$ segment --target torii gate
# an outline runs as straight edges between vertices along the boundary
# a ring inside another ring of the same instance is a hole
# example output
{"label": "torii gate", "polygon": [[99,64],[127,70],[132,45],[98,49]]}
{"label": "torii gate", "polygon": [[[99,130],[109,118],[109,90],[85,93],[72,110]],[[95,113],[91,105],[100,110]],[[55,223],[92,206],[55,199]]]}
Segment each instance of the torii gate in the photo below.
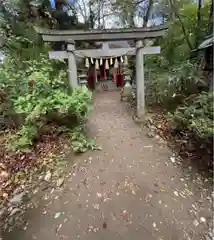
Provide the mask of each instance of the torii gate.
{"label": "torii gate", "polygon": [[136,55],[136,73],[137,95],[137,117],[142,118],[145,114],[144,71],[144,54],[155,54],[160,53],[160,47],[144,47],[142,39],[148,39],[155,38],[164,35],[168,27],[164,25],[145,28],[119,29],[97,30],[52,30],[37,28],[36,29],[37,32],[42,35],[43,40],[47,42],[54,42],[63,41],[68,42],[67,51],[55,52],[50,53],[50,58],[68,58],[69,76],[69,82],[73,89],[79,87],[77,76],[77,72],[76,59],[75,55],[81,55],[89,56],[93,53],[98,55],[102,53],[102,49],[75,50],[74,41],[91,41],[102,42],[114,40],[114,41],[125,40],[132,40],[136,41],[136,48],[112,49],[110,55],[113,56],[124,55],[120,53],[123,51],[126,55]]}

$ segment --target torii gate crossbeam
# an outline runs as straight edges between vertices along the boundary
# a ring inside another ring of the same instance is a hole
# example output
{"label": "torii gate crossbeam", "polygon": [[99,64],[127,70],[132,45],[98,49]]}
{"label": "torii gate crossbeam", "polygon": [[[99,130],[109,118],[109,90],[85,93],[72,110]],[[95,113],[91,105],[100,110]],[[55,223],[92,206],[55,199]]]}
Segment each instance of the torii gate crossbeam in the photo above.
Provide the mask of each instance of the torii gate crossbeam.
{"label": "torii gate crossbeam", "polygon": [[141,40],[145,38],[155,38],[161,36],[163,36],[168,27],[165,25],[160,25],[158,26],[147,27],[141,28],[137,28],[115,29],[97,30],[91,29],[93,30],[51,30],[47,29],[37,28],[36,29],[37,32],[42,35],[43,40],[49,42],[64,41],[69,42],[69,40],[78,41],[99,41],[122,40]]}

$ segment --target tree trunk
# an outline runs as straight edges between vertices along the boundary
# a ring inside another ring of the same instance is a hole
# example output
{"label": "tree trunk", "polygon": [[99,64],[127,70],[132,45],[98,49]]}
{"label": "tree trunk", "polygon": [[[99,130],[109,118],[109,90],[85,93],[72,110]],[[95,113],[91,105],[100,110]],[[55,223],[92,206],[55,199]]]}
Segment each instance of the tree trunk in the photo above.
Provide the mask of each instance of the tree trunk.
{"label": "tree trunk", "polygon": [[213,33],[213,0],[211,3],[209,17],[208,30],[207,31],[208,35],[209,35]]}
{"label": "tree trunk", "polygon": [[201,18],[201,14],[202,0],[198,0],[197,16],[197,23],[195,35],[196,36],[195,41],[195,49],[197,48],[200,40],[200,32]]}
{"label": "tree trunk", "polygon": [[143,27],[146,27],[150,16],[151,8],[152,10],[153,0],[149,0],[148,5],[148,7],[145,15],[143,19]]}

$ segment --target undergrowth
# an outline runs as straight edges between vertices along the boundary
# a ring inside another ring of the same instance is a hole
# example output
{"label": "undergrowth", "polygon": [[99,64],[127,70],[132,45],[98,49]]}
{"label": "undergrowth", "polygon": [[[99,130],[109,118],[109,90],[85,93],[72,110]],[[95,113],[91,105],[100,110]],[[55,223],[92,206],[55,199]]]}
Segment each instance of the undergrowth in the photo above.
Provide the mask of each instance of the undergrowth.
{"label": "undergrowth", "polygon": [[198,138],[206,140],[212,140],[214,134],[213,121],[213,104],[214,96],[213,92],[204,92],[199,95],[191,99],[191,103],[187,101],[181,106],[178,106],[176,110],[173,114],[170,114],[170,119],[176,124],[176,128],[185,131],[189,131],[195,134]]}
{"label": "undergrowth", "polygon": [[14,120],[17,131],[8,142],[8,150],[13,152],[22,151],[29,151],[40,138],[49,123],[53,123],[59,126],[64,126],[69,133],[72,147],[75,152],[85,152],[86,150],[95,148],[95,143],[87,139],[81,130],[83,129],[77,126],[84,124],[91,109],[91,92],[86,88],[79,88],[72,91],[68,88],[67,77],[65,71],[56,71],[48,60],[43,55],[39,61],[25,61],[21,66],[17,67],[16,63],[11,58],[7,58],[5,65],[0,70],[1,92],[5,96],[1,106],[7,104],[7,108],[1,111],[1,117],[4,121],[5,125],[7,125],[7,118],[10,112],[14,113]]}
{"label": "undergrowth", "polygon": [[189,145],[196,150],[201,149],[201,151],[209,152],[211,157],[213,150],[213,138],[214,134],[213,119],[214,114],[213,109],[214,93],[209,91],[208,81],[204,78],[203,74],[198,65],[188,61],[174,67],[169,72],[163,71],[157,75],[154,71],[150,76],[150,80],[146,83],[146,103],[149,108],[157,107],[163,109],[166,113],[168,112],[167,118],[171,124],[171,133],[178,135],[186,140],[189,139]]}

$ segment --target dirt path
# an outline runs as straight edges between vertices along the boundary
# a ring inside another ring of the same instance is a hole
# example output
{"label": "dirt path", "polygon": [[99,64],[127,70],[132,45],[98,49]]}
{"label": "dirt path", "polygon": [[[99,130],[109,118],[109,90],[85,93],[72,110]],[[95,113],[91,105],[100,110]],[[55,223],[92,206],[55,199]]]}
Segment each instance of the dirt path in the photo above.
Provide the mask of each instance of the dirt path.
{"label": "dirt path", "polygon": [[154,138],[148,138],[145,130],[141,130],[133,121],[131,117],[126,111],[123,103],[120,103],[118,92],[97,94],[89,125],[90,133],[102,147],[102,151],[89,152],[77,158],[78,163],[76,168],[71,168],[62,189],[46,192],[37,209],[29,210],[26,215],[28,225],[26,230],[14,231],[7,238],[11,240],[29,240],[33,239],[44,240],[96,240],[100,239],[107,240],[131,239],[140,240],[163,240],[202,239],[203,233],[208,230],[207,222],[211,217],[209,191],[198,175],[193,172],[190,167],[184,168],[173,158],[171,153],[166,146],[162,145]]}

